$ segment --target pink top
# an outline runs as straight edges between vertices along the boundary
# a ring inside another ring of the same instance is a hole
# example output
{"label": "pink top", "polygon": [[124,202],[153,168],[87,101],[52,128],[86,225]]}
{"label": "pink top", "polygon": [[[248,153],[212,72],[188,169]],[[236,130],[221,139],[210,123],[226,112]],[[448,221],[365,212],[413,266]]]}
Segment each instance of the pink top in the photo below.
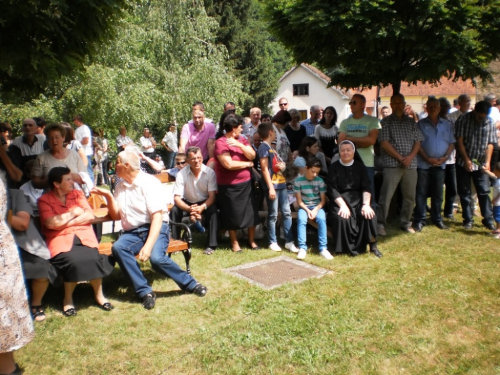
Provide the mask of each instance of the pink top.
{"label": "pink top", "polygon": [[215,139],[215,127],[213,123],[204,122],[204,127],[199,131],[195,127],[194,123],[191,122],[184,125],[181,132],[180,139],[187,139],[185,150],[192,146],[196,146],[200,148],[202,152],[203,158],[205,160],[209,158],[207,145],[209,139]]}
{"label": "pink top", "polygon": [[[215,148],[214,152],[215,160],[215,169],[218,185],[231,185],[238,184],[249,181],[251,178],[250,168],[235,170],[229,170],[223,167],[218,159],[218,155],[229,153],[233,161],[249,161],[245,156],[239,147],[231,146],[231,147],[227,145],[227,138],[223,136],[215,142]],[[244,137],[239,137],[238,141],[246,146],[250,145]]]}

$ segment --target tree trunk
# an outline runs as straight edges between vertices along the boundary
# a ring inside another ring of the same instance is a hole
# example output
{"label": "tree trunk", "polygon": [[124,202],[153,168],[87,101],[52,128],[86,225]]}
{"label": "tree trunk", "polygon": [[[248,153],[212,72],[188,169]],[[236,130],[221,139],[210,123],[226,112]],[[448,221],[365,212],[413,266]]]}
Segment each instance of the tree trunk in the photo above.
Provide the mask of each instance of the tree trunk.
{"label": "tree trunk", "polygon": [[394,82],[391,84],[393,89],[393,95],[398,94],[400,94],[401,85],[401,81],[400,80],[396,82]]}

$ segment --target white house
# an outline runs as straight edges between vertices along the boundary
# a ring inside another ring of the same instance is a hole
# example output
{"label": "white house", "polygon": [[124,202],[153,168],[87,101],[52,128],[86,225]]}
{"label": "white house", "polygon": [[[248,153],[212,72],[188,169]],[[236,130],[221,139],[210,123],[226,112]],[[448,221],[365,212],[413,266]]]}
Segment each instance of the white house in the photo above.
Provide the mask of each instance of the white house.
{"label": "white house", "polygon": [[[302,119],[309,118],[309,110],[312,105],[318,105],[323,108],[328,106],[332,106],[336,109],[338,118],[338,123],[349,116],[351,113],[348,103],[353,95],[360,91],[352,90],[344,90],[337,87],[326,87],[331,79],[318,69],[308,64],[303,63],[293,67],[284,74],[279,80],[280,84],[277,97],[270,103],[274,114],[279,110],[278,100],[282,97],[287,98],[289,104],[288,109],[296,108],[301,114]],[[375,104],[374,100],[377,95],[370,95],[373,90],[366,90],[362,92],[367,98],[367,111],[370,115]]]}

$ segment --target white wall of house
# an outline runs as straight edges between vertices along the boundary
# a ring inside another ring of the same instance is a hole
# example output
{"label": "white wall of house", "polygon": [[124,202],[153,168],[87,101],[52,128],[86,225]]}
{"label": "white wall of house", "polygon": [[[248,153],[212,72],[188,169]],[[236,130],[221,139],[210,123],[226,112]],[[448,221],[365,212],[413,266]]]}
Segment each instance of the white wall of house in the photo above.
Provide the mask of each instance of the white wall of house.
{"label": "white wall of house", "polygon": [[[338,117],[338,124],[350,115],[350,109],[348,103],[350,99],[333,88],[326,88],[326,83],[302,66],[299,66],[289,74],[281,81],[277,97],[271,104],[273,110],[273,114],[279,111],[278,99],[285,96],[288,100],[288,109],[306,110],[308,119],[310,117],[309,110],[312,105],[318,105],[324,108],[328,106],[332,106],[336,109]],[[293,84],[304,84],[309,83],[309,96],[293,96]]]}

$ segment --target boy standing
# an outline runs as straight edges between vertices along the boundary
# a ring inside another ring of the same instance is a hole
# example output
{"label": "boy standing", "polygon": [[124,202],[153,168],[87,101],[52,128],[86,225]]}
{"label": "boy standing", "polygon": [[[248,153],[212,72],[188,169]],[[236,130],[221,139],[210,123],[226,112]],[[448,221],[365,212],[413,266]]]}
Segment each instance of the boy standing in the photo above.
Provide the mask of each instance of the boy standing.
{"label": "boy standing", "polygon": [[294,190],[299,207],[298,214],[298,238],[299,250],[297,258],[301,260],[305,258],[307,253],[306,236],[306,227],[308,219],[315,220],[318,225],[318,235],[320,255],[329,260],[334,258],[327,249],[327,235],[326,216],[323,208],[326,203],[326,187],[323,179],[318,176],[321,169],[321,162],[316,157],[310,157],[306,163],[306,170],[304,175],[297,177],[295,181]]}
{"label": "boy standing", "polygon": [[278,209],[281,211],[283,219],[283,225],[286,243],[285,248],[292,252],[297,253],[298,251],[293,242],[292,221],[290,208],[286,186],[286,180],[282,172],[286,169],[286,165],[271,146],[271,143],[276,139],[276,134],[271,123],[263,123],[258,126],[258,132],[262,140],[262,142],[257,152],[260,162],[262,172],[262,176],[269,191],[267,199],[268,207],[268,224],[270,247],[271,250],[279,252],[281,249],[277,242],[276,233],[276,224],[278,213]]}

